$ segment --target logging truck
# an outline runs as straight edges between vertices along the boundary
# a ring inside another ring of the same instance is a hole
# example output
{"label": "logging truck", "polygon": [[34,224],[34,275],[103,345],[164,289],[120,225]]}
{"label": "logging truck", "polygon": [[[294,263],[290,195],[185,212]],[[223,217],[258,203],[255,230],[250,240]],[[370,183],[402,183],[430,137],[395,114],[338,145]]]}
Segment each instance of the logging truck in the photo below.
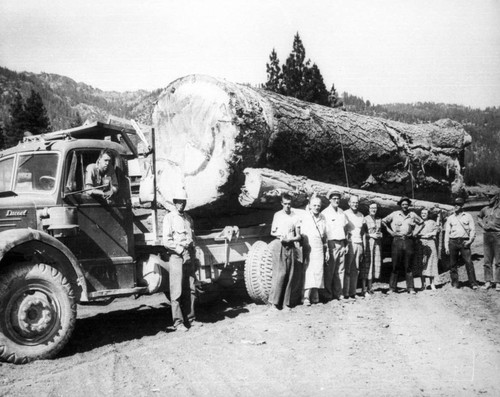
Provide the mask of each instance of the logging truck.
{"label": "logging truck", "polygon": [[[148,208],[140,204],[134,194],[137,185],[132,172],[134,161],[141,157],[132,139],[139,131],[106,123],[97,122],[80,127],[26,138],[16,146],[0,152],[0,359],[12,363],[25,363],[33,360],[54,357],[68,341],[75,326],[78,304],[107,304],[117,297],[138,296],[157,293],[168,293],[168,270],[169,252],[162,246],[161,223],[155,196]],[[215,230],[197,231],[197,291],[203,296],[222,287],[231,287],[244,279],[250,296],[259,301],[266,301],[269,290],[271,261],[265,241],[270,232],[265,224],[241,229],[231,226]],[[104,148],[115,154],[115,170],[119,190],[111,201],[90,195],[85,188],[85,174],[87,165],[95,162]],[[155,156],[154,144],[146,155]]]}

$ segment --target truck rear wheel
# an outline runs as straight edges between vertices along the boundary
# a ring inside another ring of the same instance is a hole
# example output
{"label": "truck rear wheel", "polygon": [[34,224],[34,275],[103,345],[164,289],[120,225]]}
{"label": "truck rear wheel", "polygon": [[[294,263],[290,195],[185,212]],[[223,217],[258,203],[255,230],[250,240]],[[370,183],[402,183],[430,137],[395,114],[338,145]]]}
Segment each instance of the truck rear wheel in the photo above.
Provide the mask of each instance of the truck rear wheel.
{"label": "truck rear wheel", "polygon": [[268,303],[272,282],[272,270],[273,264],[272,255],[268,245],[264,242],[258,241],[253,244],[249,250],[245,265],[245,283],[248,294],[253,301],[257,303]]}
{"label": "truck rear wheel", "polygon": [[22,264],[11,266],[2,271],[0,286],[0,360],[18,364],[24,363],[37,359],[52,358],[61,350],[68,340],[74,328],[76,317],[76,304],[74,294],[69,281],[55,268],[43,263],[35,264]]}

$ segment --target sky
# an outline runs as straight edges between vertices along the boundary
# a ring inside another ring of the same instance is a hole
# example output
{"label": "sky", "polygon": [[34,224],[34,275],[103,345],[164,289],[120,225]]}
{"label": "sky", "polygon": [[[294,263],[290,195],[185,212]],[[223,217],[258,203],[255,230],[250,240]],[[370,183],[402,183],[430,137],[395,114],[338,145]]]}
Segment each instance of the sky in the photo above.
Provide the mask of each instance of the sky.
{"label": "sky", "polygon": [[215,0],[0,0],[0,66],[16,71],[43,72],[59,74],[104,90],[120,91],[163,88],[176,78],[195,73],[207,74],[234,82],[256,84],[266,82],[266,64],[274,47],[282,64],[291,52],[294,35],[298,32],[306,50],[306,57],[318,65],[328,89],[334,84],[338,92],[348,92],[376,104],[427,101],[464,105],[474,107],[500,106],[500,0]]}

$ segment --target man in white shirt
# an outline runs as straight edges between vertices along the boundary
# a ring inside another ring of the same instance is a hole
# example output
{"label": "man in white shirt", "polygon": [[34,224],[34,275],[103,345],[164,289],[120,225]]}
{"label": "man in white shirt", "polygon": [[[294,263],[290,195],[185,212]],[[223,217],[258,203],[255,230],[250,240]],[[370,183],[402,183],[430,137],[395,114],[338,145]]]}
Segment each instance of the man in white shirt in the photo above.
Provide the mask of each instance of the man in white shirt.
{"label": "man in white shirt", "polygon": [[[362,213],[358,211],[359,203],[359,197],[355,195],[350,196],[349,204],[350,208],[344,212],[348,222],[346,226],[346,231],[348,247],[348,251],[345,262],[344,291],[344,297],[351,299],[356,299],[356,290],[359,271],[363,254],[363,240],[366,229],[366,222]],[[363,287],[363,296],[366,291]]]}
{"label": "man in white shirt", "polygon": [[282,210],[274,214],[271,230],[271,235],[277,238],[268,245],[273,255],[273,266],[272,285],[269,300],[275,309],[281,307],[285,310],[289,310],[300,298],[297,293],[301,279],[301,275],[302,271],[297,260],[298,254],[294,243],[301,239],[300,228],[300,217],[291,207],[292,197],[286,193],[281,198]]}
{"label": "man in white shirt", "polygon": [[326,231],[329,254],[329,260],[325,268],[324,279],[324,300],[343,299],[344,273],[345,256],[347,251],[346,242],[346,237],[345,228],[347,224],[347,219],[343,211],[339,206],[341,195],[338,191],[331,190],[326,194],[331,204],[321,212],[326,219]]}

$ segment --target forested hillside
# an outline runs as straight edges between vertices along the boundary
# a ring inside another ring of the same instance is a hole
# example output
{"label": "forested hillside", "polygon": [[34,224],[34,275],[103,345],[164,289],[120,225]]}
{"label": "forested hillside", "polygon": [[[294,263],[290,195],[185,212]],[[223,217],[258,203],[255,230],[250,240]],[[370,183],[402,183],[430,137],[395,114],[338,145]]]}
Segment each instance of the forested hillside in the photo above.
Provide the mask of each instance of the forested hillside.
{"label": "forested hillside", "polygon": [[400,104],[372,105],[370,101],[344,92],[343,96],[344,106],[346,110],[368,115],[390,119],[413,124],[433,122],[440,119],[447,118],[454,120],[462,124],[466,130],[472,137],[472,145],[465,150],[465,180],[468,185],[473,185],[478,183],[500,185],[500,107],[491,107],[484,110],[463,106],[429,102],[409,104]]}
{"label": "forested hillside", "polygon": [[40,94],[50,119],[50,124],[54,130],[69,128],[78,117],[82,120],[106,120],[109,114],[121,117],[134,118],[149,124],[152,104],[159,91],[151,92],[144,90],[120,93],[113,91],[103,91],[83,83],[78,83],[67,77],[54,74],[43,73],[37,74],[26,72],[19,73],[0,67],[0,123],[6,125],[9,115],[9,107],[14,101],[15,96],[18,91],[25,100],[33,89]]}

